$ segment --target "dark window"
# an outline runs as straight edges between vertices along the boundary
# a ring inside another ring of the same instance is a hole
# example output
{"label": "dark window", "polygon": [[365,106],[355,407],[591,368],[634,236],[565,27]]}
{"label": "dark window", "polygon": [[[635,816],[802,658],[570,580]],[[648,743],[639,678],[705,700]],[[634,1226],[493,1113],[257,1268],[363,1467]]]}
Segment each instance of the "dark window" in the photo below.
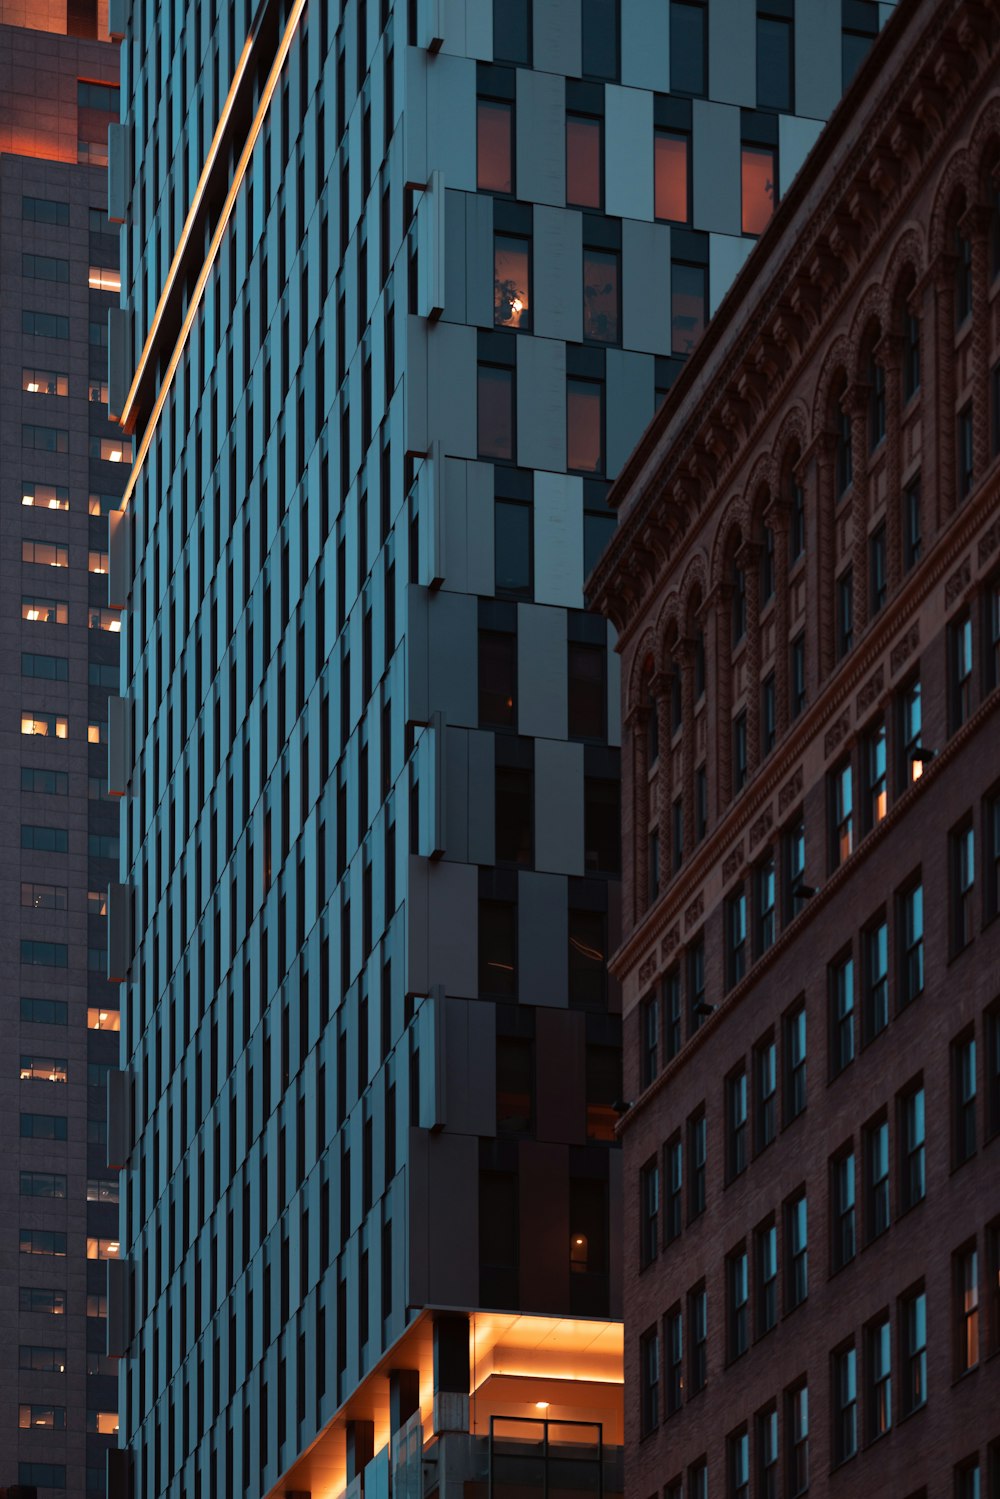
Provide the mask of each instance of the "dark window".
{"label": "dark window", "polygon": [[530,267],[531,251],[530,242],[527,238],[495,233],[494,238],[494,322],[496,326],[526,331],[531,329]]}
{"label": "dark window", "polygon": [[606,698],[605,667],[605,653],[603,647],[570,640],[568,644],[568,730],[570,738],[603,740],[605,734]]}
{"label": "dark window", "polygon": [[583,254],[583,335],[585,340],[617,344],[620,340],[620,258],[617,252],[584,247]]}
{"label": "dark window", "polygon": [[528,1135],[533,1129],[533,1099],[534,1091],[533,1044],[530,1039],[522,1037],[496,1036],[496,1127],[498,1135]]}
{"label": "dark window", "polygon": [[792,21],[783,17],[758,13],[756,25],[756,62],[757,108],[786,113],[794,113],[794,54]]}
{"label": "dark window", "polygon": [[972,308],[972,240],[963,234],[957,227],[955,231],[954,256],[955,273],[954,290],[955,320],[956,328],[960,327],[971,314]]}
{"label": "dark window", "polygon": [[979,1364],[980,1346],[978,1255],[974,1243],[953,1255],[955,1308],[956,1358],[957,1372],[961,1375]]}
{"label": "dark window", "polygon": [[746,782],[748,771],[747,744],[747,716],[745,710],[738,714],[733,723],[733,781],[734,793],[742,790]]}
{"label": "dark window", "polygon": [[974,470],[973,435],[973,416],[971,402],[959,414],[957,420],[957,481],[958,497],[960,501],[965,500],[970,493],[973,486]]}
{"label": "dark window", "polygon": [[902,1413],[905,1417],[924,1405],[927,1397],[927,1344],[926,1295],[922,1285],[900,1299],[899,1308],[899,1327],[901,1359]]}
{"label": "dark window", "polygon": [[890,1221],[890,1177],[889,1126],[886,1118],[876,1121],[865,1128],[864,1135],[865,1221],[865,1241],[870,1243],[888,1229]]}
{"label": "dark window", "polygon": [[741,1247],[727,1257],[726,1267],[727,1297],[727,1350],[729,1362],[745,1354],[749,1345],[749,1273],[748,1256],[745,1246]]}
{"label": "dark window", "polygon": [[745,1068],[741,1068],[726,1080],[725,1088],[727,1145],[726,1162],[727,1181],[732,1180],[746,1169],[748,1162],[748,1109],[747,1076]]}
{"label": "dark window", "polygon": [[622,1095],[621,1052],[616,1046],[588,1045],[586,1049],[586,1101],[587,1139],[611,1144],[615,1144],[615,1127],[618,1117],[617,1105]]}
{"label": "dark window", "polygon": [[866,1378],[866,1404],[867,1440],[871,1442],[890,1431],[892,1421],[891,1394],[891,1330],[889,1318],[886,1314],[865,1330]]}
{"label": "dark window", "polygon": [[680,1051],[682,1040],[681,989],[679,969],[675,967],[666,974],[663,983],[663,1020],[665,1061],[672,1060]]}
{"label": "dark window", "polygon": [[744,977],[747,966],[747,905],[745,889],[741,887],[736,893],[727,898],[725,907],[726,925],[726,947],[728,987],[732,987]]}
{"label": "dark window", "polygon": [[[671,268],[671,352],[676,355],[685,356],[691,352],[703,333],[707,315],[708,293],[707,279],[709,275],[705,266],[673,260]],[[692,9],[675,3],[673,9]]]}
{"label": "dark window", "polygon": [[852,427],[850,413],[843,408],[842,398],[837,402],[834,414],[836,433],[835,470],[836,478],[836,499],[840,502],[852,485],[853,477]]}
{"label": "dark window", "polygon": [[842,86],[845,93],[866,58],[878,29],[878,13],[876,5],[865,0],[860,4],[855,0],[851,26],[845,26],[842,33]]}
{"label": "dark window", "polygon": [[640,1374],[640,1435],[645,1436],[657,1428],[659,1417],[659,1340],[655,1325],[641,1335],[639,1350]]}
{"label": "dark window", "polygon": [[708,86],[707,6],[699,3],[690,3],[686,0],[671,0],[669,49],[670,65],[670,92],[699,96],[706,95]]}
{"label": "dark window", "polygon": [[791,715],[793,719],[799,716],[805,706],[807,694],[806,675],[806,645],[805,632],[801,631],[792,641],[790,647],[790,677]]}
{"label": "dark window", "polygon": [[789,1124],[804,1111],[807,1102],[806,1053],[807,1028],[805,1005],[800,1003],[784,1016],[783,1025],[784,1123]]}
{"label": "dark window", "polygon": [[514,457],[515,427],[514,406],[514,370],[510,367],[480,364],[478,368],[478,454],[482,458],[512,461]]}
{"label": "dark window", "polygon": [[952,734],[965,723],[972,711],[972,680],[973,666],[972,623],[970,610],[965,610],[958,618],[951,622],[948,628],[949,662],[949,729]]}
{"label": "dark window", "polygon": [[921,486],[920,477],[918,474],[904,489],[902,500],[903,562],[904,570],[908,571],[920,560],[922,540],[921,529]]}
{"label": "dark window", "polygon": [[1000,914],[1000,787],[984,799],[983,810],[985,855],[984,872],[984,921],[988,922]]}
{"label": "dark window", "polygon": [[830,965],[829,973],[830,1039],[830,1076],[836,1076],[854,1059],[855,1043],[854,1012],[855,1006],[853,957],[848,955]]}
{"label": "dark window", "polygon": [[988,693],[1000,685],[1000,578],[994,577],[987,583],[983,597],[983,672],[985,688]]}
{"label": "dark window", "polygon": [[853,646],[853,570],[849,567],[838,577],[836,585],[836,649],[837,659],[841,660],[849,653]]}
{"label": "dark window", "polygon": [[778,1413],[774,1406],[756,1415],[756,1447],[757,1493],[758,1499],[778,1499],[778,1466],[779,1460]]}
{"label": "dark window", "polygon": [[761,690],[761,714],[760,733],[762,754],[766,756],[774,749],[777,733],[776,710],[776,685],[775,674],[772,670],[763,680]]}
{"label": "dark window", "polygon": [[845,1462],[857,1453],[857,1368],[856,1349],[852,1345],[835,1352],[832,1358],[831,1378],[833,1403],[833,1457],[835,1465]]}
{"label": "dark window", "polygon": [[516,908],[512,903],[483,899],[479,905],[479,987],[481,993],[495,997],[512,998],[516,996]]}
{"label": "dark window", "polygon": [[606,996],[607,920],[604,911],[570,908],[568,916],[569,949],[568,962],[569,1002],[573,1008],[602,1010]]}
{"label": "dark window", "polygon": [[588,871],[617,872],[620,866],[619,843],[619,782],[585,776],[584,787],[584,817],[585,865]]}
{"label": "dark window", "polygon": [[886,549],[886,531],[883,523],[869,537],[869,592],[870,612],[874,615],[882,609],[886,601],[888,587]]}
{"label": "dark window", "polygon": [[976,1043],[974,1035],[969,1033],[954,1041],[951,1048],[951,1069],[953,1136],[954,1140],[953,1157],[956,1166],[962,1165],[976,1153],[976,1102],[977,1098]]}
{"label": "dark window", "polygon": [[744,1428],[727,1436],[727,1499],[749,1499],[750,1491],[750,1455],[748,1431]]}
{"label": "dark window", "polygon": [[756,1230],[755,1237],[756,1313],[755,1335],[759,1338],[772,1329],[777,1324],[778,1271],[777,1227],[772,1218]]}
{"label": "dark window", "polygon": [[903,1008],[922,992],[924,980],[924,959],[923,936],[924,932],[922,883],[918,882],[901,892],[898,899],[900,956],[899,991],[899,1007]]}
{"label": "dark window", "polygon": [[482,727],[514,727],[516,723],[515,699],[517,679],[517,637],[513,633],[480,629],[479,635],[478,672],[479,722]]}
{"label": "dark window", "polygon": [[641,1168],[639,1184],[640,1234],[640,1266],[645,1267],[656,1258],[658,1249],[659,1221],[659,1171],[657,1161],[655,1156]]}
{"label": "dark window", "polygon": [[618,0],[581,0],[582,38],[582,71],[584,76],[615,81],[618,77],[619,69],[618,14]]}
{"label": "dark window", "polygon": [[612,512],[584,510],[584,573],[588,576],[593,570],[616,528],[617,516]]}
{"label": "dark window", "polygon": [[959,952],[972,941],[974,924],[974,912],[973,908],[975,871],[974,844],[974,830],[970,820],[949,835],[950,850],[951,910],[951,943],[953,955]]}
{"label": "dark window", "polygon": [[681,1140],[679,1132],[664,1146],[664,1170],[666,1194],[664,1232],[664,1240],[668,1245],[679,1236],[682,1230],[683,1153]]}
{"label": "dark window", "polygon": [[772,217],[777,200],[777,181],[776,152],[772,147],[756,145],[743,144],[741,150],[742,217],[742,233],[749,235],[759,235],[763,233]]}
{"label": "dark window", "polygon": [[805,523],[805,508],[804,491],[801,485],[793,480],[791,487],[791,500],[789,550],[789,561],[792,565],[804,554],[806,542]]}
{"label": "dark window", "polygon": [[664,1322],[666,1361],[666,1416],[674,1415],[681,1407],[683,1400],[683,1316],[678,1302],[666,1315]]}
{"label": "dark window", "polygon": [[868,430],[869,446],[872,451],[881,443],[886,433],[886,396],[885,369],[872,353],[869,360],[868,371],[869,390],[868,395]]}
{"label": "dark window", "polygon": [[513,1174],[498,1172],[481,1172],[479,1180],[479,1232],[480,1296],[487,1305],[513,1308],[518,1300],[519,1248],[518,1200],[517,1179]]}
{"label": "dark window", "polygon": [[695,842],[700,843],[706,835],[708,819],[708,792],[707,769],[706,765],[699,765],[695,771]]}
{"label": "dark window", "polygon": [[707,1380],[707,1345],[708,1341],[707,1294],[704,1283],[688,1292],[688,1316],[690,1351],[690,1395],[694,1396],[706,1387]]}
{"label": "dark window", "polygon": [[498,595],[519,598],[530,598],[532,590],[533,558],[532,529],[532,510],[530,505],[520,502],[497,499],[494,508],[495,536],[495,588]]}
{"label": "dark window", "polygon": [[925,1097],[923,1085],[919,1083],[899,1095],[897,1108],[899,1175],[899,1206],[901,1212],[906,1212],[923,1200],[926,1194],[926,1146]]}
{"label": "dark window", "polygon": [[864,1037],[867,1044],[886,1028],[889,1018],[888,977],[888,926],[883,918],[863,932],[864,962]]}
{"label": "dark window", "polygon": [[705,996],[705,959],[704,940],[700,939],[687,950],[687,987],[689,1022],[689,1035],[693,1035],[704,1022],[709,1011]]}
{"label": "dark window", "polygon": [[567,203],[574,206],[599,209],[602,205],[602,127],[600,119],[587,116],[568,114],[566,121],[566,191]]}
{"label": "dark window", "polygon": [[513,193],[513,105],[507,101],[480,98],[477,105],[477,185],[480,190],[508,195]]}
{"label": "dark window", "polygon": [[919,317],[907,308],[903,316],[903,387],[904,401],[908,402],[919,389],[921,380],[920,331]]}
{"label": "dark window", "polygon": [[703,1108],[688,1119],[688,1218],[691,1222],[704,1211],[706,1203],[707,1123]]}
{"label": "dark window", "polygon": [[808,1296],[808,1248],[807,1203],[805,1191],[801,1191],[785,1204],[785,1241],[786,1263],[785,1309],[787,1313],[800,1305]]}
{"label": "dark window", "polygon": [[658,1074],[659,1070],[659,999],[655,991],[640,1002],[639,1009],[640,1063],[640,1081],[643,1088],[648,1087]]}
{"label": "dark window", "polygon": [[512,863],[527,867],[531,865],[533,857],[533,827],[532,776],[530,770],[499,765],[495,769],[495,855],[498,863]]}
{"label": "dark window", "polygon": [[657,219],[686,224],[690,216],[690,135],[659,129],[654,133],[654,212]]}
{"label": "dark window", "polygon": [[603,439],[604,413],[603,384],[597,381],[569,378],[567,382],[567,467],[573,471],[587,473],[602,473],[604,466],[604,444]]}
{"label": "dark window", "polygon": [[836,1272],[852,1261],[856,1252],[856,1214],[855,1159],[853,1150],[849,1149],[838,1154],[831,1162],[830,1170],[832,1203],[831,1208],[831,1252],[832,1270]]}
{"label": "dark window", "polygon": [[493,21],[493,61],[531,66],[532,54],[532,0],[505,0],[504,4],[495,7]]}
{"label": "dark window", "polygon": [[754,1050],[754,1153],[759,1153],[774,1140],[777,1130],[777,1049],[773,1034],[758,1043]]}

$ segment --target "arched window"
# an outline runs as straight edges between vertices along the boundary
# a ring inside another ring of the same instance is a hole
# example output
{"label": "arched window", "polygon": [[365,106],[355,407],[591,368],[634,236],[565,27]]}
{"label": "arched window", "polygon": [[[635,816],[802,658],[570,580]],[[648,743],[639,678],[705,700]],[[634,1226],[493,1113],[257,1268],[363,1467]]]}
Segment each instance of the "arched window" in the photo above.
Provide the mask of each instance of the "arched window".
{"label": "arched window", "polygon": [[885,370],[875,356],[873,339],[869,355],[868,373],[869,395],[869,448],[873,452],[886,436],[886,399]]}
{"label": "arched window", "polygon": [[799,460],[800,454],[797,445],[785,460],[782,489],[788,505],[789,530],[788,543],[788,558],[789,566],[793,566],[804,553],[806,548],[805,498],[803,488],[796,478],[796,470]]}
{"label": "arched window", "polygon": [[746,635],[747,617],[746,579],[744,570],[740,565],[737,558],[739,538],[731,542],[730,578],[732,590],[731,646],[734,650],[742,641]]}
{"label": "arched window", "polygon": [[647,716],[647,738],[648,764],[651,768],[659,758],[659,727],[657,699],[652,687],[651,673],[647,678],[646,696]]}
{"label": "arched window", "polygon": [[767,604],[774,595],[775,587],[775,554],[774,533],[770,527],[761,522],[759,539],[760,557],[760,579],[759,602],[761,607]]}
{"label": "arched window", "polygon": [[846,379],[842,378],[836,387],[832,412],[836,442],[836,467],[835,476],[837,501],[841,500],[848,492],[853,482],[853,465],[851,419],[850,414],[844,407],[844,398],[846,391]]}
{"label": "arched window", "polygon": [[920,329],[919,319],[910,306],[908,293],[902,298],[903,376],[903,402],[907,402],[916,394],[921,382]]}
{"label": "arched window", "polygon": [[955,235],[955,323],[956,329],[960,328],[971,314],[972,306],[972,250],[971,241],[961,233],[960,229],[956,224]]}
{"label": "arched window", "polygon": [[995,278],[1000,272],[1000,156],[996,156],[993,160],[986,179],[986,198],[989,214],[989,236],[991,277]]}

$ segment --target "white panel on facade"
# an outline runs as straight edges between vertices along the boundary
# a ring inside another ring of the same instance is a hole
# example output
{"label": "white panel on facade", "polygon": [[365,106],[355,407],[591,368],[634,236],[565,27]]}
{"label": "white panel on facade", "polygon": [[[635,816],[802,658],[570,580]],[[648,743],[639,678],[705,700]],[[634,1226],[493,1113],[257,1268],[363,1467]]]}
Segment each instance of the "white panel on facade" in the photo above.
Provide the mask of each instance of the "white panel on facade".
{"label": "white panel on facade", "polygon": [[796,0],[794,30],[795,70],[795,107],[799,114],[822,120],[827,120],[841,97],[842,6],[826,0]]}
{"label": "white panel on facade", "polygon": [[517,455],[520,466],[559,471],[566,466],[566,373],[565,346],[563,342],[536,337],[518,340],[517,385]]}
{"label": "white panel on facade", "polygon": [[621,9],[621,79],[626,86],[667,93],[670,87],[669,62],[669,6],[662,4],[660,0],[630,0]]}
{"label": "white panel on facade", "polygon": [[427,68],[427,172],[441,170],[446,187],[472,191],[476,190],[476,64],[474,59],[451,56],[443,52],[429,58]]}
{"label": "white panel on facade", "polygon": [[571,608],[582,608],[583,554],[583,481],[579,477],[556,473],[536,473],[534,489],[535,598],[539,603],[558,604]]}
{"label": "white panel on facade", "polygon": [[533,258],[534,329],[537,336],[582,342],[582,215],[577,210],[538,206],[534,211]]}
{"label": "white panel on facade", "polygon": [[653,415],[655,407],[655,363],[652,355],[609,347],[606,353],[606,436],[608,476],[612,478],[617,475]]}
{"label": "white panel on facade", "polygon": [[426,191],[420,197],[417,210],[418,272],[418,311],[421,316],[432,319],[441,315],[445,306],[446,217],[446,195],[441,171],[431,171]]}
{"label": "white panel on facade", "polygon": [[130,539],[132,515],[131,510],[112,510],[108,516],[108,542],[109,550],[108,573],[108,603],[110,607],[120,609],[125,608],[131,585],[131,550]]}
{"label": "white panel on facade", "polygon": [[565,80],[560,74],[539,72],[519,67],[516,77],[516,180],[518,197],[523,200],[559,206],[565,203],[566,127],[565,104]]}
{"label": "white panel on facade", "polygon": [[666,225],[625,219],[622,224],[622,300],[623,342],[626,348],[664,355],[670,347],[670,228]]}
{"label": "white panel on facade", "polygon": [[711,234],[709,244],[709,288],[710,314],[714,314],[756,244],[756,239],[747,237]]}
{"label": "white panel on facade", "polygon": [[607,84],[605,88],[605,197],[607,214],[633,219],[653,220],[653,96],[647,91]]}
{"label": "white panel on facade", "polygon": [[[565,878],[561,875],[522,871],[518,880],[518,1003],[559,1007],[568,1006],[567,952],[568,948],[568,916]],[[573,812],[575,823],[581,824],[582,799]],[[582,771],[582,746],[564,746],[580,750]]]}
{"label": "white panel on facade", "polygon": [[567,652],[566,619],[562,609],[522,603],[518,605],[517,657],[517,712],[518,730],[522,735],[565,739],[567,732]]}
{"label": "white panel on facade", "polygon": [[693,220],[699,229],[738,235],[741,225],[740,124],[740,110],[734,106],[696,99],[693,103]]}
{"label": "white panel on facade", "polygon": [[581,0],[546,0],[533,6],[533,66],[537,71],[562,74],[572,77],[580,76],[582,62],[582,35]]}
{"label": "white panel on facade", "polygon": [[779,116],[778,125],[779,148],[778,155],[779,195],[783,197],[822,130],[822,121],[796,118],[792,116]]}
{"label": "white panel on facade", "polygon": [[712,0],[707,7],[709,35],[709,84],[711,96],[714,100],[756,109],[756,7],[743,0]]}
{"label": "white panel on facade", "polygon": [[415,315],[409,315],[406,320],[404,392],[405,396],[405,452],[409,455],[425,455],[428,444],[427,428],[428,418],[428,368],[427,323]]}

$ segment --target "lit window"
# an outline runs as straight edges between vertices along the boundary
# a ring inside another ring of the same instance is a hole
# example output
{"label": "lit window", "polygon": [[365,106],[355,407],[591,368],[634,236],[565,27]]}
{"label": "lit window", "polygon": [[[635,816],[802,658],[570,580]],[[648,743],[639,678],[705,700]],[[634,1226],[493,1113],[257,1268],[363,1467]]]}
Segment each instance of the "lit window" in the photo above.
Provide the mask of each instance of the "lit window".
{"label": "lit window", "polygon": [[64,397],[68,395],[68,375],[35,368],[22,368],[22,390],[27,393],[48,395]]}
{"label": "lit window", "polygon": [[87,737],[88,743],[95,744],[107,744],[107,722],[88,722]]}
{"label": "lit window", "polygon": [[92,1178],[87,1180],[86,1189],[86,1200],[115,1203],[119,1203],[119,1184],[117,1180]]}
{"label": "lit window", "polygon": [[656,218],[686,224],[689,218],[689,136],[664,130],[656,130],[654,138],[654,209]]}
{"label": "lit window", "polygon": [[34,882],[22,882],[20,887],[21,897],[21,906],[33,909],[65,910],[68,906],[68,893],[66,887]]}
{"label": "lit window", "polygon": [[113,463],[131,463],[133,454],[131,439],[118,438],[90,438],[90,457]]}
{"label": "lit window", "polygon": [[86,1243],[86,1257],[91,1260],[118,1259],[120,1251],[120,1245],[119,1240],[112,1238],[88,1237]]}
{"label": "lit window", "polygon": [[91,378],[88,384],[88,398],[90,402],[107,405],[109,396],[109,390],[108,383]]}
{"label": "lit window", "polygon": [[743,145],[741,154],[742,172],[742,229],[744,234],[757,235],[763,233],[773,213],[777,197],[776,164],[775,152],[772,148],[752,145]]}
{"label": "lit window", "polygon": [[601,208],[601,124],[599,119],[569,114],[566,121],[566,191],[567,203],[578,207]]}
{"label": "lit window", "polygon": [[68,721],[66,717],[48,713],[22,711],[21,720],[21,734],[63,739],[68,738]]}
{"label": "lit window", "polygon": [[119,633],[121,629],[121,618],[118,611],[106,608],[89,608],[88,623],[90,629],[98,629],[114,633]]}
{"label": "lit window", "polygon": [[91,550],[88,555],[88,572],[95,574],[106,574],[109,569],[109,554],[106,552]]}
{"label": "lit window", "polygon": [[20,1059],[20,1068],[19,1075],[20,1081],[40,1081],[65,1084],[68,1080],[66,1059],[22,1055]]}
{"label": "lit window", "polygon": [[88,498],[88,513],[93,516],[107,516],[111,511],[121,509],[121,497],[113,495],[90,494]]}
{"label": "lit window", "polygon": [[30,482],[24,482],[22,486],[22,505],[55,510],[69,510],[68,487]]}
{"label": "lit window", "polygon": [[22,543],[22,562],[41,566],[60,567],[68,567],[68,547],[49,543],[24,539]]}
{"label": "lit window", "polygon": [[482,190],[511,195],[513,188],[512,146],[513,132],[513,107],[511,103],[499,100],[479,99],[477,109],[477,186]]}
{"label": "lit window", "polygon": [[18,1404],[19,1419],[18,1423],[19,1429],[66,1430],[66,1410],[64,1406],[58,1406],[38,1404]]}
{"label": "lit window", "polygon": [[119,1418],[117,1412],[111,1411],[101,1411],[87,1410],[87,1431],[103,1435],[114,1435],[118,1433],[119,1427]]}
{"label": "lit window", "polygon": [[687,355],[699,340],[704,329],[707,313],[707,270],[704,266],[674,261],[671,268],[671,352],[677,355]]}
{"label": "lit window", "polygon": [[105,291],[118,292],[121,288],[121,281],[120,272],[117,268],[95,266],[91,265],[89,269],[88,282],[89,288]]}
{"label": "lit window", "polygon": [[603,469],[603,393],[601,384],[593,381],[567,379],[567,467],[571,470],[598,474]]}
{"label": "lit window", "polygon": [[585,248],[583,254],[583,338],[590,340],[615,343],[619,338],[619,257],[617,252]]}
{"label": "lit window", "polygon": [[112,1031],[120,1031],[120,1011],[100,1008],[88,1008],[87,1015],[87,1027],[90,1029]]}
{"label": "lit window", "polygon": [[68,603],[60,600],[53,600],[29,596],[22,596],[22,620],[45,623],[68,624]]}
{"label": "lit window", "polygon": [[498,234],[494,237],[494,322],[495,326],[527,330],[531,328],[529,278],[529,243],[527,239]]}
{"label": "lit window", "polygon": [[107,897],[105,891],[88,890],[87,898],[88,910],[88,915],[98,917],[105,917],[107,913]]}

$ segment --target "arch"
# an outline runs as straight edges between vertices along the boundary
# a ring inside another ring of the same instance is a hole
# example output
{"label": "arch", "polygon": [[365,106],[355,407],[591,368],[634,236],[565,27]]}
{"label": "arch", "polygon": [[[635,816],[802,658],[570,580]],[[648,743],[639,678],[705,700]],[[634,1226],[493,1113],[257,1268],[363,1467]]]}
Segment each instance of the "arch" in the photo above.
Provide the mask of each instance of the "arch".
{"label": "arch", "polygon": [[659,669],[665,672],[669,671],[670,667],[667,642],[672,629],[678,635],[682,634],[683,614],[680,594],[677,588],[673,588],[662,603],[654,625],[657,644]]}
{"label": "arch", "polygon": [[709,593],[708,561],[704,552],[700,548],[690,559],[682,576],[679,591],[681,607],[681,618],[685,634],[689,631],[693,617],[702,606]]}
{"label": "arch", "polygon": [[898,333],[902,324],[901,316],[905,301],[925,273],[924,237],[915,225],[909,225],[900,234],[889,253],[888,260],[891,276],[886,288],[886,316],[884,327]]}
{"label": "arch", "polygon": [[648,626],[635,647],[629,671],[626,716],[645,700],[644,685],[648,677],[654,676],[659,668],[658,639],[655,626]]}
{"label": "arch", "polygon": [[934,261],[939,256],[952,250],[950,237],[953,226],[964,210],[976,200],[975,181],[968,146],[963,146],[955,151],[943,169],[938,184],[931,213],[928,237],[928,261]]}
{"label": "arch", "polygon": [[773,449],[756,457],[745,484],[747,527],[747,535],[753,535],[764,510],[777,490],[777,473]]}
{"label": "arch", "polygon": [[808,446],[809,436],[809,417],[804,403],[797,399],[784,414],[772,446],[774,485],[775,492],[780,492],[782,487],[792,451],[797,448],[797,456],[793,461],[797,462]]}
{"label": "arch", "polygon": [[811,418],[811,436],[814,440],[825,431],[830,431],[830,416],[833,404],[833,394],[839,382],[849,380],[849,372],[853,366],[852,351],[849,337],[842,333],[833,342],[828,350],[814,391]]}
{"label": "arch", "polygon": [[726,504],[718,521],[713,542],[710,570],[710,589],[726,581],[725,568],[749,533],[748,524],[748,514],[749,502],[748,495],[744,492],[731,497]]}

